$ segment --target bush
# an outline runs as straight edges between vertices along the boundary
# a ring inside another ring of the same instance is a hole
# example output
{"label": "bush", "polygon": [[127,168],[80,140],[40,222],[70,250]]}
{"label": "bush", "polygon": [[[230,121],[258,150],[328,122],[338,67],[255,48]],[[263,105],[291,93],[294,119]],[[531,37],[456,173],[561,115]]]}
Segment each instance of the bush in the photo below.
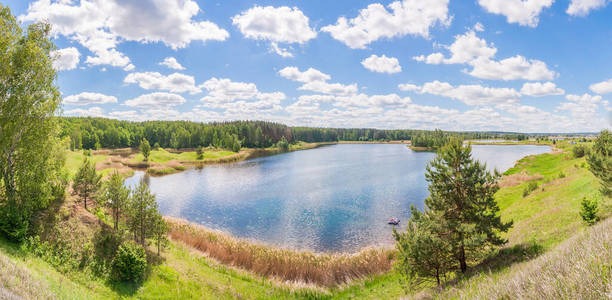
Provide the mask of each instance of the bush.
{"label": "bush", "polygon": [[534,181],[530,181],[528,185],[523,191],[523,197],[527,197],[531,192],[535,191],[538,187],[538,183]]}
{"label": "bush", "polygon": [[572,150],[572,152],[575,158],[580,158],[585,156],[587,152],[587,149],[585,145],[576,145]]}
{"label": "bush", "polygon": [[559,179],[567,177],[566,176],[564,172],[560,172],[558,176]]}
{"label": "bush", "polygon": [[124,242],[119,247],[112,264],[113,272],[117,280],[127,282],[136,282],[143,279],[147,265],[146,255],[144,250],[141,246],[131,242]]}
{"label": "bush", "polygon": [[580,214],[584,222],[588,224],[589,226],[594,224],[599,221],[599,217],[597,216],[598,208],[598,204],[596,200],[590,200],[585,197],[584,197],[581,203],[581,205]]}
{"label": "bush", "polygon": [[156,142],[153,147],[154,150],[159,150],[160,148],[160,144],[157,142]]}
{"label": "bush", "polygon": [[203,155],[204,151],[203,146],[202,148],[201,146],[196,149],[197,158],[198,160],[202,160],[203,159]]}

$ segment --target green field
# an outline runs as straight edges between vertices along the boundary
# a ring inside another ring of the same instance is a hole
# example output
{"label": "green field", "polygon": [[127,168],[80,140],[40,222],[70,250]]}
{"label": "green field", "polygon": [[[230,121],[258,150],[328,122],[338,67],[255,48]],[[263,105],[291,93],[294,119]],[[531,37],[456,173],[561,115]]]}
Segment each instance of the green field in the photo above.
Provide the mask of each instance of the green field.
{"label": "green field", "polygon": [[[166,163],[173,160],[180,161],[197,161],[209,159],[217,159],[227,157],[233,155],[238,153],[234,152],[225,150],[206,150],[203,152],[202,159],[199,159],[197,153],[193,151],[177,153],[168,152],[167,150],[161,148],[157,150],[152,150],[149,158],[149,162],[160,163]],[[130,161],[135,162],[144,162],[144,157],[140,152]]]}
{"label": "green field", "polygon": [[[281,283],[218,264],[179,242],[172,242],[163,254],[163,260],[152,268],[146,281],[138,286],[117,284],[94,277],[87,269],[60,273],[44,260],[22,250],[12,243],[0,240],[0,263],[11,264],[23,272],[18,276],[7,267],[0,270],[0,278],[11,278],[5,286],[0,285],[0,296],[3,288],[12,291],[23,290],[24,296],[39,297],[35,294],[38,286],[45,286],[48,292],[62,299],[132,298],[147,299],[205,298],[282,299],[294,298],[367,299],[397,298],[408,295],[424,294],[437,295],[429,290],[405,290],[400,282],[400,276],[394,271],[357,282],[345,287],[328,289],[305,287],[299,284]],[[491,274],[477,276],[456,286],[468,292],[472,289],[482,289],[486,286],[496,284],[505,276],[515,276],[540,251],[553,252],[571,237],[585,231],[586,226],[581,220],[578,212],[581,199],[585,196],[599,199],[601,206],[600,216],[606,217],[612,214],[611,200],[600,197],[596,178],[588,171],[584,158],[576,159],[568,152],[527,157],[518,162],[516,166],[506,172],[507,176],[520,175],[531,176],[539,184],[538,188],[524,198],[523,191],[529,182],[521,180],[514,185],[502,187],[496,195],[503,220],[514,220],[514,225],[507,234],[510,241],[508,247],[492,254],[489,267],[493,266]],[[175,154],[164,151],[155,151],[152,160],[162,162],[177,159],[189,159],[194,153]],[[67,164],[71,169],[79,165],[82,154],[70,153]],[[453,297],[466,294],[449,288],[442,291],[442,295]],[[104,160],[103,156],[93,156],[97,160]],[[532,246],[540,250],[530,252]]]}

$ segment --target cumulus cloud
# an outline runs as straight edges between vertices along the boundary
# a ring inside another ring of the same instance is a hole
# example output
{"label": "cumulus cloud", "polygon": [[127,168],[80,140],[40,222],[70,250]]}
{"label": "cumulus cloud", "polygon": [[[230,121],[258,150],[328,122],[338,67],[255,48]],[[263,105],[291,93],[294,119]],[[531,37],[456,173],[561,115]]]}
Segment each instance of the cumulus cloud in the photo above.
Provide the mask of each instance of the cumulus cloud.
{"label": "cumulus cloud", "polygon": [[331,76],[315,69],[311,68],[303,72],[299,71],[299,69],[295,67],[286,67],[278,72],[281,76],[290,80],[305,83],[297,89],[302,90],[316,92],[320,93],[345,96],[357,93],[358,89],[357,84],[346,85],[338,83],[328,83],[327,80],[331,79]]}
{"label": "cumulus cloud", "polygon": [[[258,90],[255,84],[242,82],[235,82],[228,79],[220,79],[212,77],[200,86],[208,91],[208,94],[200,99],[204,102],[204,106],[212,108],[224,109],[226,114],[231,115],[239,115],[246,116],[251,114],[251,117],[263,112],[274,112],[282,110],[280,103],[286,98],[285,94],[281,92],[263,93]],[[251,119],[250,117],[245,119]]]}
{"label": "cumulus cloud", "polygon": [[528,59],[520,55],[515,56],[498,61],[493,59],[498,49],[477,36],[474,30],[470,30],[464,34],[455,36],[455,41],[451,45],[446,47],[451,56],[447,58],[440,52],[433,53],[427,56],[422,55],[413,57],[416,61],[420,61],[429,64],[466,64],[471,66],[473,70],[465,72],[475,77],[484,79],[501,80],[551,80],[555,78],[557,74],[553,71],[549,70],[546,64],[540,60]]}
{"label": "cumulus cloud", "polygon": [[279,7],[265,6],[267,7],[255,6],[231,18],[233,23],[245,37],[252,39],[270,41],[272,50],[276,53],[284,57],[290,57],[294,55],[287,51],[289,50],[278,47],[278,43],[286,43],[290,44],[294,43],[303,44],[317,36],[316,31],[310,27],[308,17],[303,14],[303,12],[296,7],[291,8],[286,6]]}
{"label": "cumulus cloud", "polygon": [[191,76],[179,73],[175,73],[165,76],[157,72],[144,72],[142,73],[131,73],[126,76],[124,80],[125,83],[132,83],[137,84],[142,88],[146,90],[160,90],[169,91],[175,93],[179,93],[188,92],[192,94],[200,93],[201,89],[195,86],[195,80],[193,76]]}
{"label": "cumulus cloud", "polygon": [[559,110],[567,111],[574,117],[583,120],[597,120],[598,118],[597,113],[599,105],[603,103],[601,96],[598,95],[594,96],[586,93],[582,95],[576,95],[572,94],[566,95],[566,99],[570,102],[565,102],[560,104],[556,109]]}
{"label": "cumulus cloud", "polygon": [[375,72],[392,74],[394,73],[398,73],[402,71],[402,69],[397,58],[393,57],[388,57],[384,55],[380,56],[375,55],[371,55],[371,56],[363,60],[361,63],[365,68],[371,71]]}
{"label": "cumulus cloud", "polygon": [[59,71],[68,70],[72,70],[76,68],[80,60],[80,53],[77,48],[72,47],[61,49],[52,52],[50,56],[54,58],[53,65],[54,68]]}
{"label": "cumulus cloud", "polygon": [[71,95],[64,98],[63,101],[64,104],[73,105],[87,105],[96,104],[101,105],[99,104],[117,103],[117,98],[113,96],[103,95],[105,94],[87,92],[83,92],[76,95]]}
{"label": "cumulus cloud", "polygon": [[80,109],[80,108],[68,110],[64,111],[64,115],[70,116],[89,117],[103,117],[104,115],[104,111],[102,108],[98,107],[91,107],[87,109]]}
{"label": "cumulus cloud", "polygon": [[517,23],[522,26],[537,27],[539,20],[539,16],[543,9],[551,6],[554,0],[478,0],[478,2],[487,12],[495,14],[504,15],[507,19],[507,23]]}
{"label": "cumulus cloud", "polygon": [[584,17],[590,13],[590,11],[599,9],[607,5],[611,0],[571,0],[570,4],[565,12],[568,14],[574,16]]}
{"label": "cumulus cloud", "polygon": [[164,66],[165,66],[171,69],[178,70],[185,70],[185,66],[184,68],[174,57],[167,57],[161,62],[157,64]]}
{"label": "cumulus cloud", "polygon": [[71,1],[61,1],[39,0],[30,4],[26,13],[18,18],[24,22],[46,21],[51,24],[53,34],[62,35],[71,40],[78,42],[95,55],[86,57],[86,63],[90,65],[109,65],[122,68],[130,65],[130,59],[123,53],[119,52],[116,48],[121,41],[132,41],[144,43],[155,42],[160,42],[174,49],[183,48],[193,41],[224,40],[229,36],[228,32],[209,21],[198,21],[193,19],[201,10],[194,0],[154,0],[132,1],[106,0],[81,0],[78,4]]}
{"label": "cumulus cloud", "polygon": [[559,88],[552,82],[547,82],[543,83],[538,82],[534,83],[525,83],[520,90],[521,94],[534,97],[540,97],[550,95],[561,95],[565,93],[564,89]]}
{"label": "cumulus cloud", "polygon": [[408,35],[420,36],[428,38],[430,28],[437,24],[445,26],[449,25],[452,19],[448,14],[448,0],[432,0],[428,1],[416,0],[394,1],[388,5],[389,10],[379,3],[374,3],[359,11],[359,15],[351,19],[344,17],[340,17],[336,24],[323,27],[322,31],[330,33],[333,38],[342,42],[352,49],[363,49],[370,43],[383,38],[390,38]]}
{"label": "cumulus cloud", "polygon": [[157,92],[153,93],[141,95],[136,98],[126,101],[124,105],[132,107],[144,108],[151,109],[165,109],[183,104],[187,101],[182,96],[175,94],[169,93]]}
{"label": "cumulus cloud", "polygon": [[331,79],[331,76],[313,68],[310,68],[303,72],[299,71],[298,67],[285,67],[278,72],[280,76],[290,80],[304,83],[308,82],[319,81],[326,81]]}
{"label": "cumulus cloud", "polygon": [[398,86],[401,90],[408,91],[416,91],[422,94],[429,94],[442,96],[462,101],[464,103],[471,106],[505,104],[514,104],[518,102],[521,96],[519,92],[511,88],[494,88],[478,85],[464,85],[454,86],[446,82],[437,81],[428,82],[421,86],[410,84],[401,84]]}
{"label": "cumulus cloud", "polygon": [[590,90],[598,94],[603,94],[612,93],[612,78],[605,81],[597,83],[590,85]]}

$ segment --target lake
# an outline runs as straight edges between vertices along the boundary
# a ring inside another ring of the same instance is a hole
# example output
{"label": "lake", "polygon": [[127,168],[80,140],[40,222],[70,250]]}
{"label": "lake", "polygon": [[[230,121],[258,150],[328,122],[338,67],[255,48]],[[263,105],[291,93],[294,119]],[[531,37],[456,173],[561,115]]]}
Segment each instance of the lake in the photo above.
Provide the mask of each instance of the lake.
{"label": "lake", "polygon": [[[428,152],[415,152],[400,144],[339,144],[309,150],[292,152],[228,164],[207,166],[201,169],[192,169],[176,174],[159,177],[148,177],[141,171],[126,180],[126,184],[132,186],[145,177],[157,199],[162,214],[182,218],[247,239],[260,241],[285,248],[321,252],[353,252],[367,246],[392,244],[391,226],[386,223],[392,217],[399,217],[404,224],[409,215],[410,204],[422,208],[424,200],[428,195],[424,172],[427,163],[435,154]],[[508,146],[478,145],[473,147],[473,156],[486,163],[489,169],[496,168],[503,172],[524,156],[549,152],[549,146],[513,145]]]}

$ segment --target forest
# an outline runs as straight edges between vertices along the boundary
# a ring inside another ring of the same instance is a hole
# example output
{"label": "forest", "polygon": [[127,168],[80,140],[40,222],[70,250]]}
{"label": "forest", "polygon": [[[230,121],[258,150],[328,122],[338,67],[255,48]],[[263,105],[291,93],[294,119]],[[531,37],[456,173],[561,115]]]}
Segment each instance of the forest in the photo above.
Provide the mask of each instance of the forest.
{"label": "forest", "polygon": [[213,123],[200,123],[185,121],[155,121],[135,122],[101,118],[65,117],[58,117],[61,129],[59,137],[70,137],[71,149],[92,149],[137,147],[143,138],[148,140],[150,144],[158,147],[180,149],[212,146],[237,151],[242,147],[253,148],[263,148],[275,145],[284,137],[289,143],[304,142],[372,141],[411,140],[414,146],[436,148],[446,142],[449,137],[457,137],[463,139],[485,139],[490,138],[525,139],[524,135],[505,133],[471,132],[453,132],[401,129],[390,130],[366,128],[335,128],[291,127],[278,123],[262,121],[237,121]]}

